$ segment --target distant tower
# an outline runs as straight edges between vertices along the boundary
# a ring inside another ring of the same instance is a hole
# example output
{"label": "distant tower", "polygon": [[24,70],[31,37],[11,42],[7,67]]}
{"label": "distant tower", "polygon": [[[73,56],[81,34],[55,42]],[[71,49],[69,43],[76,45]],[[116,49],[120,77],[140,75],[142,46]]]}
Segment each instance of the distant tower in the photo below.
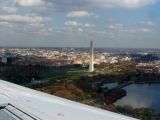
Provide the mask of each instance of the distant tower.
{"label": "distant tower", "polygon": [[90,59],[89,68],[89,72],[93,72],[94,70],[94,54],[93,41],[90,41]]}

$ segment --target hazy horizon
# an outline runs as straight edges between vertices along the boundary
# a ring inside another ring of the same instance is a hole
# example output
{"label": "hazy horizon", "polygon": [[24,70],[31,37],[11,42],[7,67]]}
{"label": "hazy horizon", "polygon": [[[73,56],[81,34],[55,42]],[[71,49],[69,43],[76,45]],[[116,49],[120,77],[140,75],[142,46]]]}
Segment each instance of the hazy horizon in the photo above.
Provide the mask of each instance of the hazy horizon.
{"label": "hazy horizon", "polygon": [[[41,49],[45,48],[43,49],[48,48],[68,48],[71,49],[71,48],[75,49],[73,48],[78,49],[82,49],[80,48],[85,49],[87,49],[91,46],[83,47],[75,47],[77,46],[73,47],[74,46],[69,47],[68,45],[68,47],[62,46],[64,47],[59,47],[55,46],[57,47],[51,46],[0,46],[0,48],[43,48]],[[156,49],[160,50],[160,48],[140,48],[132,47],[134,48],[120,47],[122,48],[118,47],[94,47],[94,49],[154,49],[158,50]]]}

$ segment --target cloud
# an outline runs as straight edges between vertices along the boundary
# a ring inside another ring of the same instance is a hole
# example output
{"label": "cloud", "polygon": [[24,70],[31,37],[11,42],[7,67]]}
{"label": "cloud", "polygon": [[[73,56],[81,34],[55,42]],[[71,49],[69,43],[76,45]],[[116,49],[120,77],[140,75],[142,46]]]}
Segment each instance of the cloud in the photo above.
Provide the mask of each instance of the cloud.
{"label": "cloud", "polygon": [[63,24],[66,26],[75,27],[80,27],[91,28],[95,27],[95,25],[87,23],[83,23],[85,24],[74,21],[67,21]]}
{"label": "cloud", "polygon": [[110,23],[106,26],[106,32],[111,32],[116,36],[127,36],[131,35],[131,36],[135,35],[133,36],[137,35],[136,37],[141,35],[139,34],[144,34],[153,33],[154,29],[155,31],[154,23],[150,21],[144,21],[140,22],[140,25],[139,23],[133,24],[129,24],[127,25],[119,23],[115,23],[114,21],[110,21],[112,22]]}
{"label": "cloud", "polygon": [[98,6],[109,7],[117,7],[132,8],[136,8],[144,6],[151,4],[153,4],[157,2],[159,0],[91,0],[89,1],[95,3],[93,4],[97,6],[98,4]]}
{"label": "cloud", "polygon": [[4,11],[8,13],[16,13],[18,9],[17,7],[6,6],[2,6],[1,9],[3,11]]}
{"label": "cloud", "polygon": [[[66,16],[73,17],[89,16],[91,15],[85,12],[87,11],[83,11],[84,10],[95,8],[117,8],[115,7],[134,9],[132,8],[137,8],[149,5],[154,4],[157,2],[159,2],[159,0],[45,0],[46,3],[49,2],[53,4],[58,11],[74,11],[70,13]],[[78,10],[82,10],[82,11],[81,11]]]}
{"label": "cloud", "polygon": [[80,32],[81,32],[85,31],[81,28],[78,28],[79,33]]}
{"label": "cloud", "polygon": [[19,0],[18,3],[22,6],[37,6],[41,5],[45,3],[43,0]]}
{"label": "cloud", "polygon": [[154,26],[154,23],[152,21],[148,21],[147,24],[151,26]]}
{"label": "cloud", "polygon": [[86,23],[82,26],[89,28],[92,28],[96,26],[93,24]]}
{"label": "cloud", "polygon": [[116,24],[111,24],[107,27],[110,29],[119,29],[123,28],[123,24],[118,24],[114,23]]}
{"label": "cloud", "polygon": [[28,25],[35,27],[42,28],[40,27],[45,27],[45,24],[41,23],[31,23]]}
{"label": "cloud", "polygon": [[66,26],[74,26],[75,27],[82,26],[82,24],[75,21],[68,21],[63,24]]}
{"label": "cloud", "polygon": [[153,31],[151,29],[145,28],[140,28],[139,31],[142,32],[147,33]]}
{"label": "cloud", "polygon": [[69,12],[67,15],[67,17],[71,18],[78,17],[88,17],[94,15],[94,13],[92,13],[85,11],[71,11],[73,12]]}
{"label": "cloud", "polygon": [[27,16],[17,15],[0,15],[0,21],[14,22],[19,23],[40,23],[45,21],[49,18],[38,16],[29,16],[25,15]]}
{"label": "cloud", "polygon": [[141,21],[140,24],[146,26],[154,26],[155,24],[151,21]]}
{"label": "cloud", "polygon": [[7,22],[0,22],[0,26],[7,27],[8,27],[12,28],[13,26],[11,23]]}
{"label": "cloud", "polygon": [[43,35],[41,34],[46,35],[50,35],[53,31],[53,29],[51,28],[43,28],[39,29],[40,30],[33,32],[36,33],[40,34]]}
{"label": "cloud", "polygon": [[[10,40],[9,33],[13,33],[13,38],[16,44],[17,39],[18,39],[25,43],[29,42],[22,39],[33,39],[34,42],[35,38],[31,35],[38,33],[37,38],[39,44],[39,38],[48,39],[48,37],[41,37],[45,34],[51,35],[50,41],[55,42],[53,38],[57,39],[58,37],[62,38],[57,40],[57,44],[61,40],[66,40],[68,36],[68,40],[72,43],[75,39],[81,43],[82,37],[84,41],[93,38],[93,39],[97,39],[97,44],[105,45],[104,43],[108,44],[108,40],[116,40],[109,43],[110,45],[117,44],[117,46],[123,46],[124,43],[130,41],[132,47],[132,40],[136,39],[137,41],[141,39],[148,40],[148,41],[152,39],[157,43],[156,41],[159,41],[159,22],[154,19],[156,18],[150,18],[150,14],[156,14],[156,10],[151,11],[145,8],[143,12],[135,15],[140,19],[131,20],[130,15],[141,11],[141,9],[137,9],[136,11],[129,11],[128,10],[129,14],[123,15],[118,14],[123,14],[124,10],[120,9],[113,9],[115,8],[135,9],[139,7],[150,5],[155,3],[160,0],[0,0],[0,6],[1,4],[0,13],[0,30],[8,34],[6,35],[1,32],[0,36],[2,36],[6,39],[3,40]],[[16,34],[20,34],[23,33],[26,37],[22,36],[21,38],[17,38]],[[99,19],[91,19],[95,17],[95,13],[96,14],[100,15]],[[115,23],[119,21],[124,21],[121,23]],[[116,14],[109,14],[113,11]],[[145,20],[143,24],[139,22]],[[102,40],[104,42],[98,42],[98,40]],[[112,20],[108,21],[109,18],[112,18]],[[10,42],[5,42],[10,45]],[[119,19],[117,21],[117,14]],[[112,9],[108,9],[110,6]],[[48,45],[52,45],[49,42]],[[159,46],[156,43],[155,46]],[[65,30],[62,29],[64,26]],[[105,24],[106,20],[108,22]],[[137,21],[139,23],[134,23]],[[46,45],[48,43],[45,41]],[[154,43],[153,41],[149,43]],[[58,31],[62,31],[61,33]],[[122,42],[121,40],[125,40]],[[85,41],[83,42],[85,45]],[[29,43],[32,44],[33,42]]]}

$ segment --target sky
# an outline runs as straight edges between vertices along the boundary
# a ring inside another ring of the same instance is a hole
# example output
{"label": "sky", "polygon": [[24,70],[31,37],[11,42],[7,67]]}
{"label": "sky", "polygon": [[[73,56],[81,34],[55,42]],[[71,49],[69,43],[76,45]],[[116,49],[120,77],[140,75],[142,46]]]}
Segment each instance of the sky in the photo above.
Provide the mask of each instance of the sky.
{"label": "sky", "polygon": [[160,0],[0,0],[0,46],[9,46],[26,47],[86,47],[89,45],[89,41],[93,40],[96,47],[115,48],[160,48]]}

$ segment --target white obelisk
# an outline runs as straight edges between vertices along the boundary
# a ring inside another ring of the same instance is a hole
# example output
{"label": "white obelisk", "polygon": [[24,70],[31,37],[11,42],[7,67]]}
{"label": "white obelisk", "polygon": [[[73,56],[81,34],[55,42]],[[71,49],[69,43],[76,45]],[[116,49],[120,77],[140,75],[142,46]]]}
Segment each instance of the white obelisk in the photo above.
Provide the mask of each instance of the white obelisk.
{"label": "white obelisk", "polygon": [[90,59],[89,68],[89,72],[93,72],[94,70],[94,54],[93,41],[90,41]]}

